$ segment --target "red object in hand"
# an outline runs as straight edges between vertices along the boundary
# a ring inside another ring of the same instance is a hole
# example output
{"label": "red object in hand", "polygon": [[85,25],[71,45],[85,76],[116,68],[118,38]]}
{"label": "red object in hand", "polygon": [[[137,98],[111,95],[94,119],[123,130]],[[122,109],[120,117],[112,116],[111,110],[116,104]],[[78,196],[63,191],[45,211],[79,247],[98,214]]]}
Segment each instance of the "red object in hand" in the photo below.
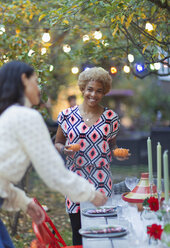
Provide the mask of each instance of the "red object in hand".
{"label": "red object in hand", "polygon": [[160,241],[163,230],[161,225],[153,224],[152,225],[147,227],[147,235],[148,233],[150,237],[154,237],[155,239],[159,239]]}
{"label": "red object in hand", "polygon": [[146,201],[148,201],[150,209],[153,211],[155,211],[155,212],[159,210],[159,203],[158,198],[152,197],[151,197]]}

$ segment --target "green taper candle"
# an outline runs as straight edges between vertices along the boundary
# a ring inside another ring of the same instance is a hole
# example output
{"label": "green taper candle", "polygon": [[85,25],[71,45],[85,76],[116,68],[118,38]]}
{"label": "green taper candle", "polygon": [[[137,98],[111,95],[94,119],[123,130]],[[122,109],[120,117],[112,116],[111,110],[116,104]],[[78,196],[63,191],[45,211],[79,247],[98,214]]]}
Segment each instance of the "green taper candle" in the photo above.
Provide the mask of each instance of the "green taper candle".
{"label": "green taper candle", "polygon": [[169,178],[168,163],[168,151],[166,150],[163,155],[163,159],[164,175],[164,186],[165,190],[164,188],[165,194],[165,202],[168,203],[169,197]]}
{"label": "green taper candle", "polygon": [[148,137],[147,142],[148,157],[148,164],[149,178],[149,179],[150,184],[153,180],[153,175],[152,160],[152,150],[151,141],[150,137]]}
{"label": "green taper candle", "polygon": [[162,178],[161,163],[161,149],[162,151],[161,147],[160,142],[158,142],[157,147],[157,189],[158,193],[160,191],[162,191],[161,178]]}

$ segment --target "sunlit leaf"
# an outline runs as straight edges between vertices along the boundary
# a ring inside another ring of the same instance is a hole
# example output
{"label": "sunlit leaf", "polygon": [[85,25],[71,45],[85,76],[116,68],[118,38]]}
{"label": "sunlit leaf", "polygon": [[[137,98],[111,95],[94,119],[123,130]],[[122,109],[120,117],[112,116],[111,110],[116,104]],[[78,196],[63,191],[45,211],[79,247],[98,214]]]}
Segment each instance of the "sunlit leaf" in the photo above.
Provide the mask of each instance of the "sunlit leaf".
{"label": "sunlit leaf", "polygon": [[39,22],[47,15],[45,14],[41,14],[38,19]]}

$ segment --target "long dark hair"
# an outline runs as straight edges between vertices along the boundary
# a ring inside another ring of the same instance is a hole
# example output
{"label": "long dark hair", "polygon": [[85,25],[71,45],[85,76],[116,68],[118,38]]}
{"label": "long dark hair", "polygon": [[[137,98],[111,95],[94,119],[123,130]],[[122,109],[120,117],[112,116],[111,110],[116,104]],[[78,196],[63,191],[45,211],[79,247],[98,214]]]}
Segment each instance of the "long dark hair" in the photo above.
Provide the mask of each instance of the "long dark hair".
{"label": "long dark hair", "polygon": [[21,79],[21,76],[24,72],[28,78],[33,75],[34,71],[34,69],[29,65],[23,62],[19,61],[12,61],[3,65],[0,69],[0,114],[7,108],[12,105],[18,103],[21,105],[24,105],[24,86]]}

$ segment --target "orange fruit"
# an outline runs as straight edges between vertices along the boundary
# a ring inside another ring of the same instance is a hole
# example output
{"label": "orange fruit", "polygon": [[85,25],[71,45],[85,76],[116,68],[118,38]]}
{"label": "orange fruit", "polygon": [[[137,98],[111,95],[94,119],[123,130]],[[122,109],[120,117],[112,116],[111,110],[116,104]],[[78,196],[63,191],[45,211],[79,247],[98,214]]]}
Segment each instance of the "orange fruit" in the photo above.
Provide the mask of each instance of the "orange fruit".
{"label": "orange fruit", "polygon": [[129,152],[129,149],[121,148],[117,148],[113,150],[113,153],[115,157],[123,157],[121,158],[126,157],[127,157]]}
{"label": "orange fruit", "polygon": [[76,152],[80,150],[80,144],[70,144],[70,148],[69,146],[68,150],[72,150]]}

